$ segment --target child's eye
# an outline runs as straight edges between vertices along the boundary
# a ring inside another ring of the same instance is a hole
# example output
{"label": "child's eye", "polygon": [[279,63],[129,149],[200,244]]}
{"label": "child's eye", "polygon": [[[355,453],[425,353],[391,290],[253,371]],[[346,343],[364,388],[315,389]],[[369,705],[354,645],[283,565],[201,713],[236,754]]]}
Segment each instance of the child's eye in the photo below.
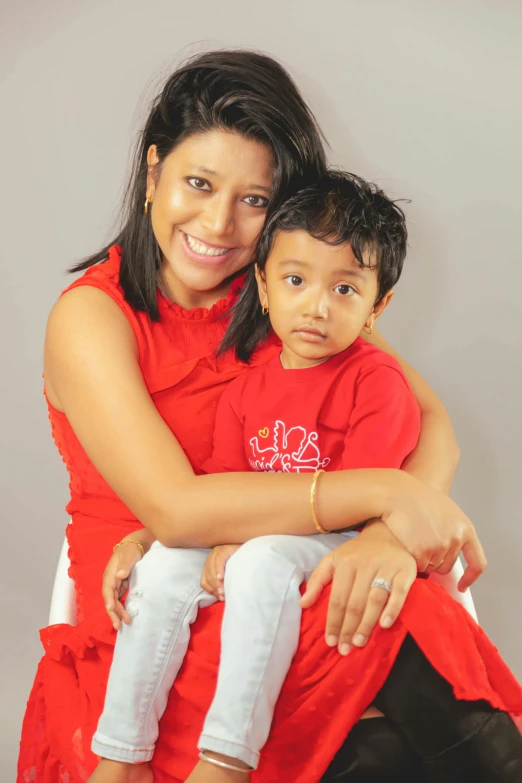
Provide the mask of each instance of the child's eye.
{"label": "child's eye", "polygon": [[187,182],[194,188],[198,190],[208,191],[212,190],[210,184],[207,180],[197,177],[188,177]]}
{"label": "child's eye", "polygon": [[257,195],[251,195],[244,198],[243,201],[249,205],[255,208],[266,208],[268,204],[268,199],[264,197]]}
{"label": "child's eye", "polygon": [[342,284],[337,286],[334,290],[335,290],[340,294],[343,296],[352,295],[355,293],[355,289],[352,287],[346,284]]}
{"label": "child's eye", "polygon": [[296,287],[300,286],[302,284],[303,280],[302,278],[296,275],[291,275],[285,278],[289,285]]}

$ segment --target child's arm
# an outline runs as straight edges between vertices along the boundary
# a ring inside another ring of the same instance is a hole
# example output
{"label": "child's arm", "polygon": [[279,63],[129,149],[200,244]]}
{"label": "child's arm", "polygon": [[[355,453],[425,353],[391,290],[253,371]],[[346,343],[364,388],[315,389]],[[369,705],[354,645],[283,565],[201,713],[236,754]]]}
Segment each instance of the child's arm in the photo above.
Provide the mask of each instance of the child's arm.
{"label": "child's arm", "polygon": [[[354,405],[344,443],[344,449],[340,469],[377,468],[401,468],[406,458],[415,448],[419,438],[420,422],[420,414],[419,407],[400,369],[386,364],[378,364],[361,370],[356,384]],[[362,529],[360,525],[350,529]]]}
{"label": "child's arm", "polygon": [[354,405],[345,438],[341,469],[380,468],[401,468],[407,458],[415,448],[419,439],[420,425],[420,410],[415,398],[401,370],[390,363],[378,364],[364,368],[360,371],[356,384]]}
{"label": "child's arm", "polygon": [[441,492],[449,493],[460,458],[460,451],[449,415],[438,397],[421,375],[394,350],[378,331],[374,331],[371,337],[366,334],[361,335],[378,348],[396,359],[399,363],[409,383],[421,410],[421,430],[419,439],[416,447],[403,464],[403,469]]}
{"label": "child's arm", "polygon": [[209,474],[232,472],[247,472],[251,470],[245,455],[244,434],[244,426],[241,401],[244,394],[248,394],[247,379],[243,376],[231,382],[222,395],[217,408],[213,439],[213,448],[211,456],[202,466],[202,472]]}

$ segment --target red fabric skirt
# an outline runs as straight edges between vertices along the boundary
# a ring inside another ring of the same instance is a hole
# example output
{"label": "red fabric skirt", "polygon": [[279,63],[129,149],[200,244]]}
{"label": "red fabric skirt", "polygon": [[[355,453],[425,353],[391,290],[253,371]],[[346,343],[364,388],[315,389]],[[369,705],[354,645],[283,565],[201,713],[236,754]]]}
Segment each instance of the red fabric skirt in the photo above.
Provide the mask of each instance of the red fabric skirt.
{"label": "red fabric skirt", "polygon": [[[262,752],[259,768],[251,776],[253,783],[273,781],[307,783],[319,780],[351,729],[385,681],[407,632],[411,633],[434,667],[452,684],[457,698],[469,700],[484,699],[495,707],[510,712],[514,717],[522,715],[522,690],[498,652],[474,620],[440,586],[418,578],[412,588],[399,620],[389,631],[377,628],[367,646],[343,657],[324,643],[324,631],[329,590],[325,591],[315,606],[303,612],[300,644],[276,708],[270,737]],[[116,634],[102,611],[74,627],[63,625],[50,626],[40,633],[45,650],[29,700],[23,728],[17,783],[84,783],[98,761],[89,748],[102,708]],[[156,783],[178,783],[184,781],[197,761],[197,740],[215,688],[219,654],[219,636],[223,607],[222,603],[202,610],[194,626],[187,656],[171,692],[167,710],[161,722],[160,734],[153,762]]]}

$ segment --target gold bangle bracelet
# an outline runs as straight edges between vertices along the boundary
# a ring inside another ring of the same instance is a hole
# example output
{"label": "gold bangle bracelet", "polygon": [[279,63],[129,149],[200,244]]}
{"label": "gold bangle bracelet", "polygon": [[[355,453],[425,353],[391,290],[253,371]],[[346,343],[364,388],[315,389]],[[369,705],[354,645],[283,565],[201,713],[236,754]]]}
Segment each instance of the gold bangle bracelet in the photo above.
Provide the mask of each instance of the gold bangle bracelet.
{"label": "gold bangle bracelet", "polygon": [[315,501],[317,481],[320,474],[326,472],[321,469],[316,471],[313,477],[310,493],[310,499],[312,515],[315,526],[320,533],[326,534],[330,532],[322,527],[318,520],[315,505]]}
{"label": "gold bangle bracelet", "polygon": [[138,540],[134,539],[125,539],[115,545],[113,549],[113,553],[115,552],[118,547],[124,544],[129,543],[135,544],[139,547],[142,557],[146,556],[145,555],[145,551],[144,548],[140,542]]}

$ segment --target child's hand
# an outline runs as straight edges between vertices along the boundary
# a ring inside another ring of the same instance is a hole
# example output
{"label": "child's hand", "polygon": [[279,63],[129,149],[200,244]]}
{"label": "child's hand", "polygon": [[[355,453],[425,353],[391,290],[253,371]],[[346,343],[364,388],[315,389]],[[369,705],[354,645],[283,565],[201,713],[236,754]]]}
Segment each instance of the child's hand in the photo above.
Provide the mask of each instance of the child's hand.
{"label": "child's hand", "polygon": [[120,601],[128,589],[129,583],[129,576],[134,566],[142,557],[139,547],[131,541],[122,544],[115,549],[108,563],[103,576],[102,591],[106,610],[115,629],[119,631],[122,621],[128,625],[132,619]]}
{"label": "child's hand", "polygon": [[219,600],[224,601],[224,586],[223,582],[226,563],[230,558],[240,547],[240,545],[220,545],[213,548],[208,556],[203,568],[200,584],[203,589],[208,593],[213,595]]}

